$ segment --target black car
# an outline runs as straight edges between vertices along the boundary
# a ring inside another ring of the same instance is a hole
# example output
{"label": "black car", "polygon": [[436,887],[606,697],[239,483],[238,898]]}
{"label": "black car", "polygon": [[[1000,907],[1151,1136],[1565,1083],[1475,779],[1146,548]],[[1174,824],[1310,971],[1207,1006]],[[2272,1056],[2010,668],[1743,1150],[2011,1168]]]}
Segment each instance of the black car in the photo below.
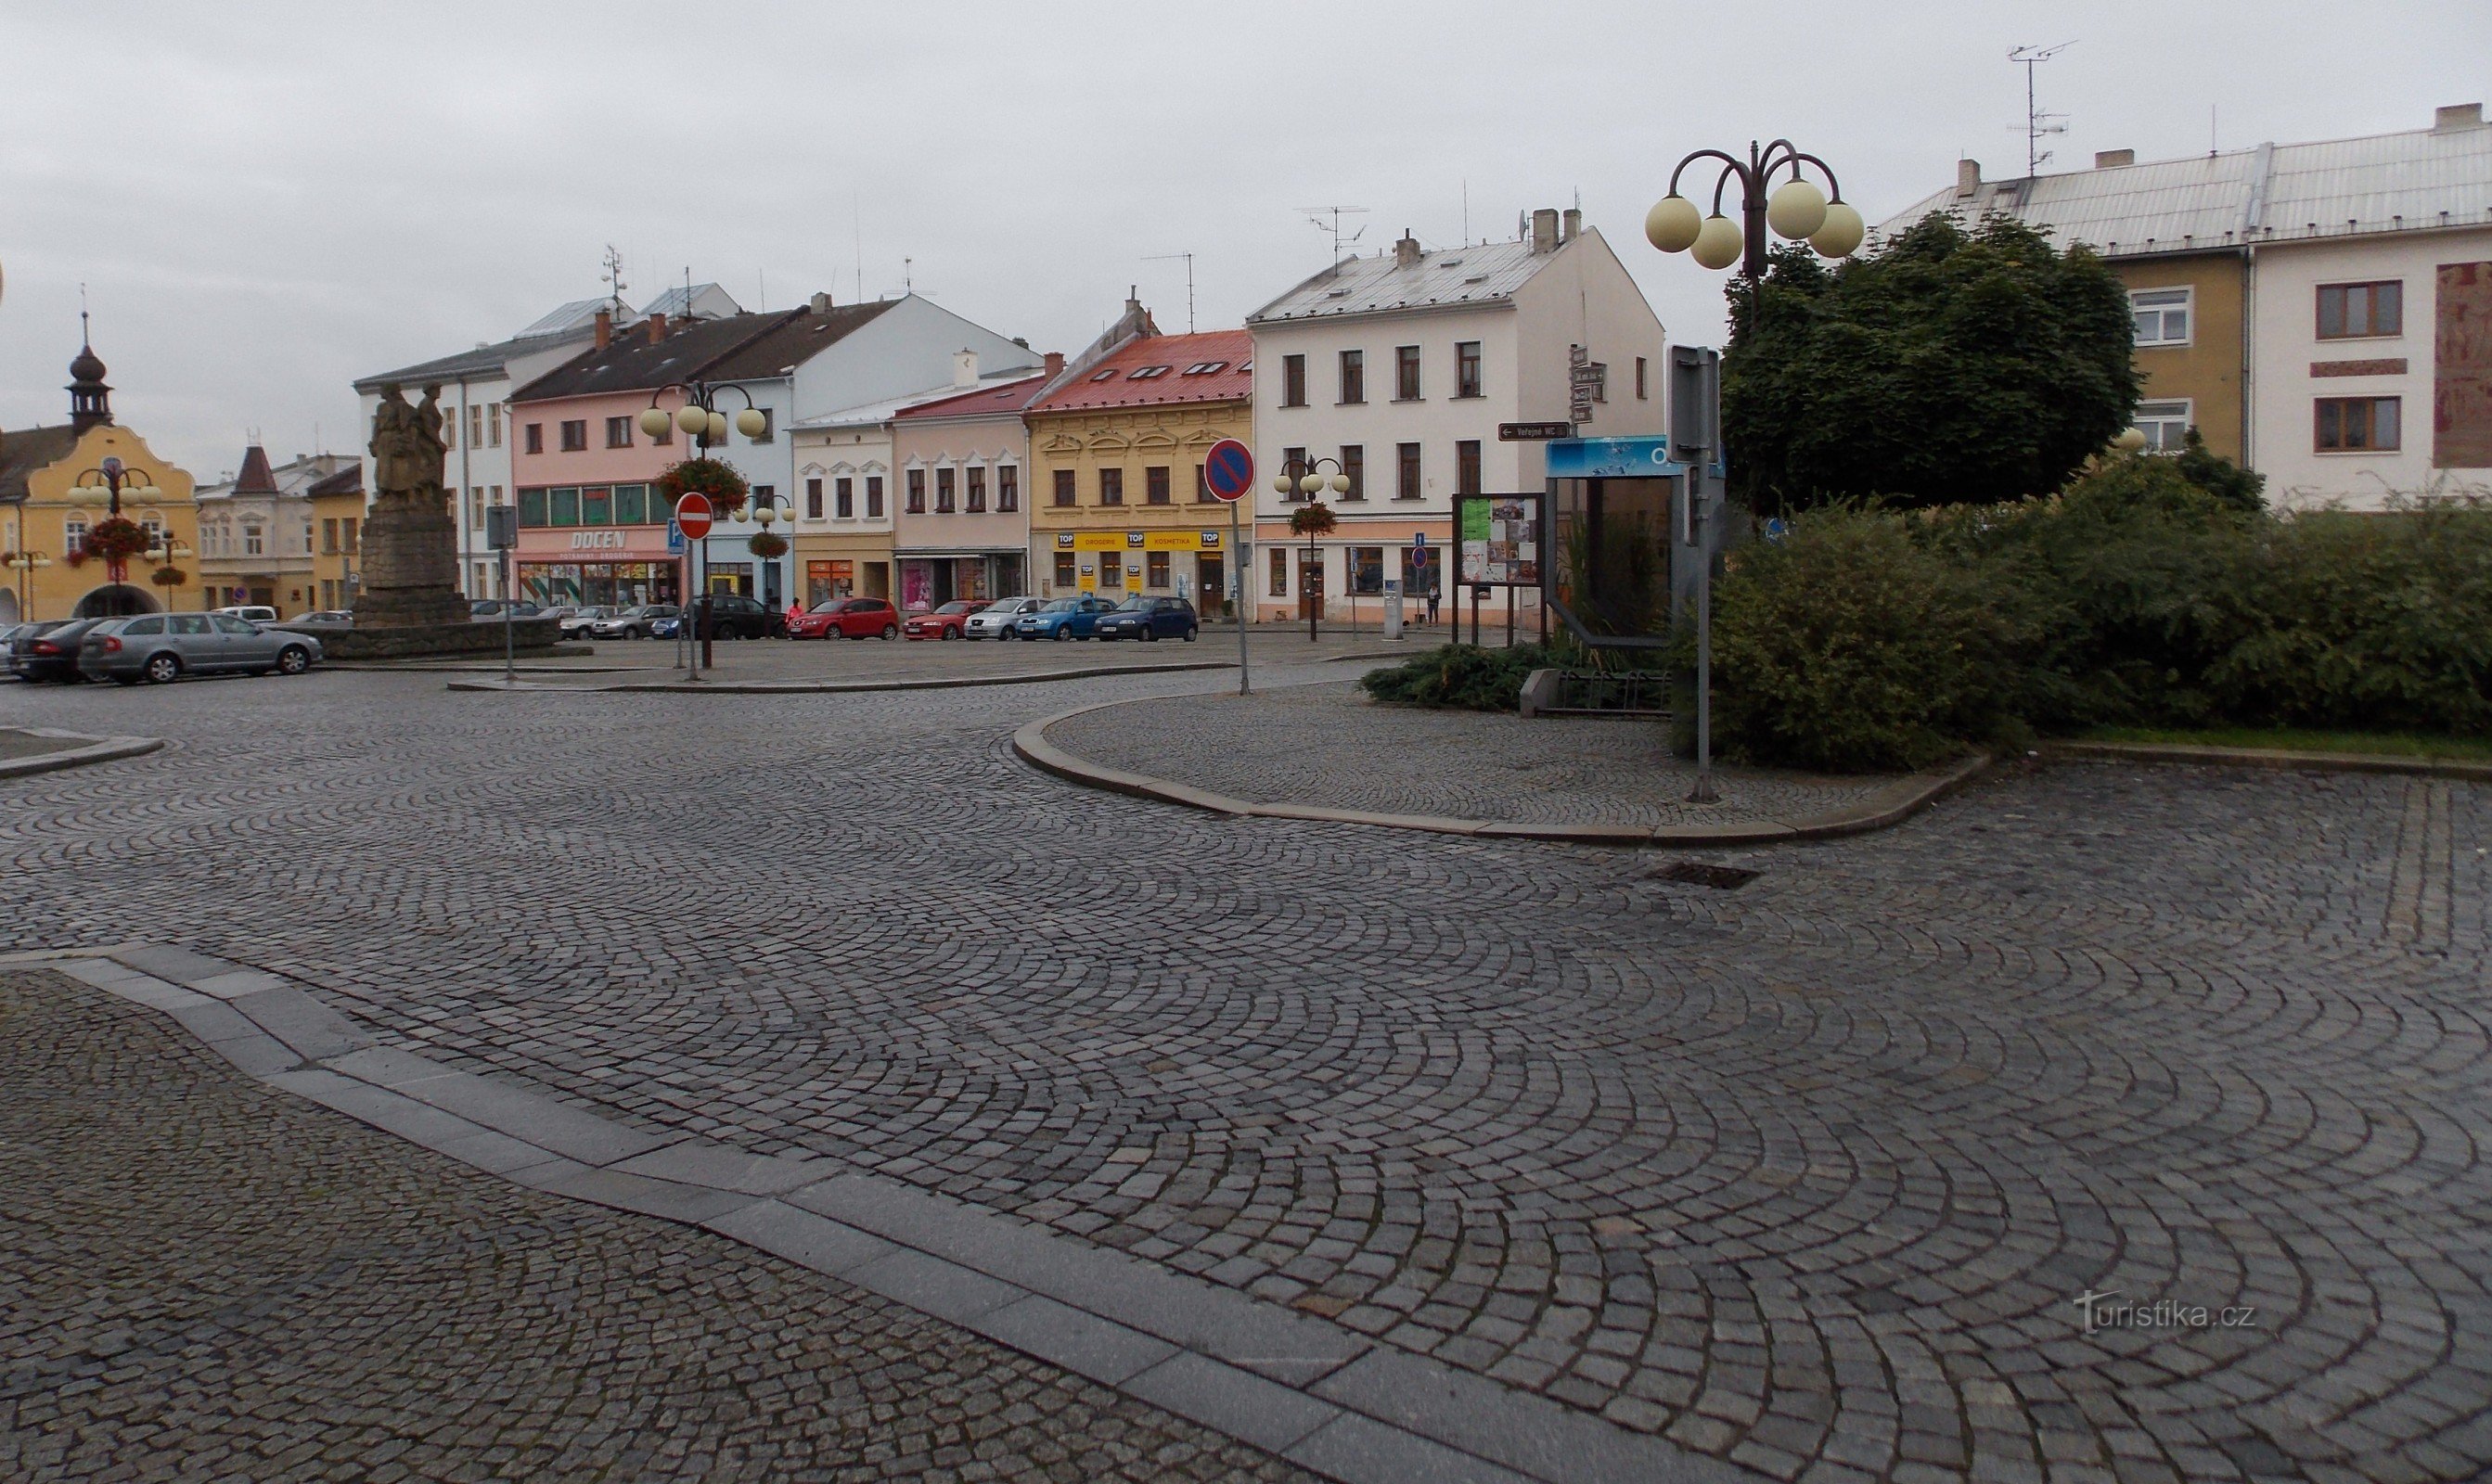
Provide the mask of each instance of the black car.
{"label": "black car", "polygon": [[730,639],[785,637],[786,621],[784,613],[750,597],[727,593],[714,593],[696,600],[696,622],[699,621],[701,608],[706,608],[710,637],[719,639]]}
{"label": "black car", "polygon": [[53,626],[30,625],[43,631],[30,637],[21,635],[15,639],[10,659],[12,669],[18,677],[32,684],[47,680],[68,684],[79,683],[78,657],[83,636],[104,619],[80,619]]}
{"label": "black car", "polygon": [[1099,617],[1092,632],[1095,639],[1108,640],[1130,638],[1147,640],[1175,637],[1191,642],[1199,634],[1199,619],[1190,603],[1183,598],[1138,596],[1129,597],[1113,610]]}

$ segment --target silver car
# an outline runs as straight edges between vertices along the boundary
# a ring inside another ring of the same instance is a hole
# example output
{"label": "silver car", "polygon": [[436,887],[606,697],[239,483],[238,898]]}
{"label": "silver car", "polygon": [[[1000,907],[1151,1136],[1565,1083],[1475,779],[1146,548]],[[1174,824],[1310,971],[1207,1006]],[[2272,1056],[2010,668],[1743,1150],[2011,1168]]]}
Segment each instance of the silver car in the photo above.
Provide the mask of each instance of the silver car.
{"label": "silver car", "polygon": [[300,674],[323,656],[319,639],[298,631],[265,628],[226,613],[172,613],[108,620],[87,631],[79,647],[78,666],[81,675],[96,679],[109,678],[121,684],[166,683],[185,675],[240,672]]}
{"label": "silver car", "polygon": [[1036,610],[1044,606],[1045,600],[1027,596],[1015,596],[998,600],[967,617],[964,624],[964,638],[970,639],[988,638],[1010,639],[1017,638],[1012,626],[1015,619],[1023,613]]}

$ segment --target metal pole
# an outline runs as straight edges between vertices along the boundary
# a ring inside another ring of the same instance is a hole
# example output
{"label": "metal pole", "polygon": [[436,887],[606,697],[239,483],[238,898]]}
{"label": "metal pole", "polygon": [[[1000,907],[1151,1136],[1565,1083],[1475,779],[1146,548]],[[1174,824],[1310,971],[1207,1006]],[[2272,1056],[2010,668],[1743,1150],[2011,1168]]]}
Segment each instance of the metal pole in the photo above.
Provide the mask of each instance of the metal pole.
{"label": "metal pole", "polygon": [[1311,537],[1308,549],[1309,554],[1301,584],[1302,600],[1307,604],[1311,643],[1318,640],[1318,618],[1322,599],[1320,549]]}
{"label": "metal pole", "polygon": [[1694,503],[1691,513],[1695,527],[1698,573],[1697,779],[1687,802],[1705,804],[1716,802],[1718,797],[1712,777],[1710,744],[1710,564],[1708,545],[1709,531],[1702,504],[1704,480],[1701,470],[1692,470],[1688,483]]}
{"label": "metal pole", "polygon": [[1232,617],[1237,626],[1239,648],[1239,696],[1251,694],[1247,632],[1244,609],[1247,576],[1240,537],[1238,503],[1244,496],[1227,501],[1230,517],[1230,563],[1233,573]]}
{"label": "metal pole", "polygon": [[[506,661],[505,675],[506,687],[515,684],[514,602],[506,596],[502,602],[505,618]],[[506,548],[501,553],[503,584],[507,592],[511,568],[511,550]]]}
{"label": "metal pole", "polygon": [[1507,594],[1506,632],[1506,647],[1510,649],[1515,646],[1516,613],[1516,603],[1515,588],[1509,584],[1506,589]]}
{"label": "metal pole", "polygon": [[701,567],[702,588],[700,595],[700,618],[698,626],[698,640],[700,663],[705,668],[714,668],[714,653],[712,647],[714,628],[707,585],[709,539],[705,534],[701,542]]}

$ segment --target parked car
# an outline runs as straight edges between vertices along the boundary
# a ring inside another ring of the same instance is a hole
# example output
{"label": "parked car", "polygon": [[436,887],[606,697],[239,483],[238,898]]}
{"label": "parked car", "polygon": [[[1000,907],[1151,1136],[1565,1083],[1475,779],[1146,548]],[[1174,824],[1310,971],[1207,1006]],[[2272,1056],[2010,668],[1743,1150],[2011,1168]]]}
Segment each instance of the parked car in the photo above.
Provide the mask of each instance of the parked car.
{"label": "parked car", "polygon": [[275,608],[261,605],[225,606],[213,611],[256,623],[276,622],[282,616]]}
{"label": "parked car", "polygon": [[44,634],[60,627],[66,621],[53,620],[49,621],[20,623],[0,630],[0,673],[15,675],[12,663],[18,648]]}
{"label": "parked car", "polygon": [[967,618],[983,606],[974,601],[961,600],[945,603],[929,612],[909,615],[903,625],[904,634],[908,639],[932,638],[946,640],[963,638]]}
{"label": "parked car", "polygon": [[889,601],[876,598],[851,597],[828,600],[818,604],[788,627],[789,638],[798,638],[843,637],[861,639],[870,637],[896,638],[901,632],[900,614]]}
{"label": "parked car", "polygon": [[236,672],[301,674],[323,656],[318,638],[291,629],[258,625],[221,611],[204,614],[157,614],[106,620],[86,631],[79,643],[77,661],[80,673],[92,679],[110,679],[120,684],[167,683],[184,675]]}
{"label": "parked car", "polygon": [[[680,611],[674,604],[636,605],[612,610],[588,624],[587,632],[591,638],[644,638],[654,635],[661,620],[673,621]],[[673,633],[670,625],[668,637]]]}
{"label": "parked car", "polygon": [[679,637],[685,625],[685,614],[679,609],[650,620],[649,629],[651,638],[671,640]]}
{"label": "parked car", "polygon": [[513,618],[529,618],[543,616],[546,609],[529,600],[481,599],[471,601],[471,620],[499,622],[503,620],[505,608]]}
{"label": "parked car", "polygon": [[[78,669],[78,646],[86,632],[108,619],[85,619],[23,625],[12,649],[10,663],[13,671],[21,679],[36,684],[46,680],[74,685],[82,678]],[[22,633],[23,628],[37,630],[32,634]]]}
{"label": "parked car", "polygon": [[1037,610],[1022,614],[1013,622],[1016,637],[1024,639],[1050,638],[1067,640],[1091,637],[1099,617],[1112,610],[1112,606],[1093,593],[1053,600]]}
{"label": "parked car", "polygon": [[585,606],[569,610],[560,616],[558,632],[562,639],[575,639],[590,637],[592,625],[621,610],[611,606]]}
{"label": "parked car", "polygon": [[312,635],[334,637],[351,632],[353,624],[351,611],[343,610],[314,610],[291,619],[279,620],[274,626]]}
{"label": "parked car", "polygon": [[1165,638],[1180,638],[1190,642],[1198,638],[1199,621],[1191,605],[1185,598],[1136,596],[1127,600],[1096,622],[1093,636],[1103,641],[1129,638],[1149,640]]}
{"label": "parked car", "polygon": [[1044,600],[1029,596],[1013,596],[996,601],[969,615],[963,626],[963,638],[968,639],[988,638],[1010,639],[1014,638],[1013,622],[1020,614],[1041,608]]}
{"label": "parked car", "polygon": [[694,617],[697,625],[701,604],[707,604],[711,638],[721,640],[783,636],[787,632],[784,613],[750,597],[731,593],[715,593],[695,601]]}

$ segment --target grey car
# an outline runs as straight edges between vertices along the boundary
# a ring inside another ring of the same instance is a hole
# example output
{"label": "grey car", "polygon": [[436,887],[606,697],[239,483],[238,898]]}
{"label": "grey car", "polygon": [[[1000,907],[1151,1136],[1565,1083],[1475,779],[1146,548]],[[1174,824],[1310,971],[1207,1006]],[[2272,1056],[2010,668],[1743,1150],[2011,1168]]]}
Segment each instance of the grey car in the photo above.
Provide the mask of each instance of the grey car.
{"label": "grey car", "polygon": [[167,683],[184,675],[244,672],[300,674],[323,656],[318,638],[297,631],[262,627],[225,613],[173,613],[116,619],[100,624],[86,632],[79,648],[78,668],[87,678],[108,678],[122,684]]}

